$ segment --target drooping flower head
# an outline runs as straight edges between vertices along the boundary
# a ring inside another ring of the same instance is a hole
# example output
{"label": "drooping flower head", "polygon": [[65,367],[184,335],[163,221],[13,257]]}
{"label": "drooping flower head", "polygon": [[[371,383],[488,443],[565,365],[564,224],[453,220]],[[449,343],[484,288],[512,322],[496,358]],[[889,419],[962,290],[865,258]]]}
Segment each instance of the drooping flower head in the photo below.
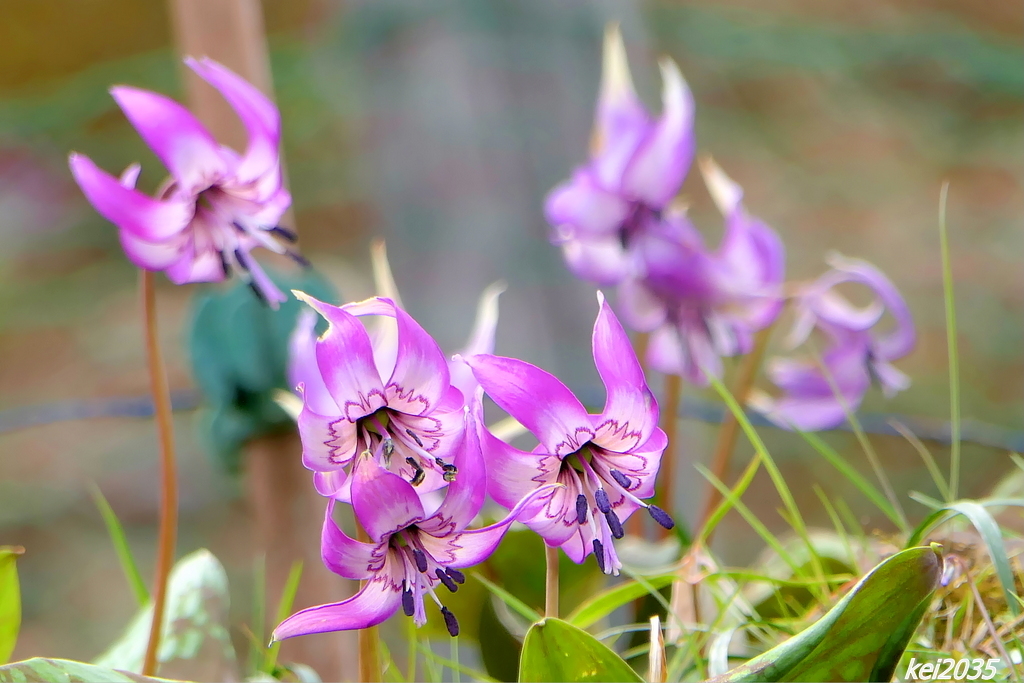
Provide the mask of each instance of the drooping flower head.
{"label": "drooping flower head", "polygon": [[[351,482],[344,469],[359,452],[375,453],[383,466],[424,492],[436,490],[455,479],[459,469],[452,461],[462,441],[464,399],[462,393],[451,384],[447,361],[436,342],[412,317],[388,298],[377,297],[339,307],[324,303],[298,291],[294,293],[328,321],[328,330],[318,339],[313,339],[311,323],[292,338],[291,374],[304,399],[297,423],[303,446],[303,464],[313,472],[316,485],[321,494],[349,501]],[[372,336],[361,320],[367,317],[378,320]]]}
{"label": "drooping flower head", "polygon": [[605,36],[602,82],[596,110],[591,157],[587,164],[576,169],[571,179],[553,190],[545,202],[545,215],[553,229],[551,241],[561,246],[568,267],[576,276],[603,286],[616,285],[639,268],[632,245],[637,237],[656,227],[664,210],[679,191],[691,163],[694,151],[693,122],[694,104],[687,86],[674,62],[665,58],[660,64],[663,82],[663,110],[660,117],[654,119],[641,103],[633,87],[622,39],[617,26],[609,26]]}
{"label": "drooping flower head", "polygon": [[160,94],[126,86],[113,87],[110,92],[126,116],[171,174],[155,198],[134,190],[140,167],[133,165],[119,179],[98,168],[88,157],[73,152],[68,160],[75,179],[97,211],[118,227],[121,243],[129,259],[142,269],[165,272],[175,284],[222,281],[233,272],[244,278],[259,296],[275,307],[286,298],[249,253],[258,246],[289,255],[304,265],[306,260],[284,244],[295,241],[295,233],[277,224],[292,200],[282,184],[279,154],[280,116],[274,104],[254,86],[212,59],[186,60],[188,67],[221,92],[239,116],[249,135],[248,148],[241,154],[219,144],[205,127],[185,107]]}
{"label": "drooping flower head", "polygon": [[[476,426],[470,424],[460,432],[468,442],[455,457],[460,476],[450,484],[440,505],[432,512],[424,509],[424,501],[408,481],[381,466],[368,452],[360,456],[354,466],[351,489],[355,516],[372,541],[367,544],[350,538],[337,526],[331,515],[335,501],[329,502],[322,537],[322,558],[329,569],[343,577],[367,581],[357,594],[345,601],[305,609],[288,618],[274,630],[274,641],[319,632],[368,628],[384,621],[401,608],[421,626],[427,621],[424,599],[428,597],[438,605],[450,634],[457,637],[460,627],[454,614],[444,606],[436,591],[441,586],[454,593],[466,579],[460,569],[474,565],[487,558],[525,507],[551,493],[541,489],[523,501],[501,522],[480,529],[466,530],[484,502],[485,476]],[[467,410],[466,418],[471,424],[475,416]]]}
{"label": "drooping flower head", "polygon": [[628,279],[619,286],[619,301],[625,320],[635,329],[651,333],[647,356],[650,367],[664,373],[680,375],[696,384],[707,384],[706,372],[719,377],[722,371],[722,358],[751,352],[754,333],[772,323],[782,307],[781,285],[784,275],[784,249],[775,231],[747,211],[742,202],[743,191],[709,158],[702,158],[700,167],[711,195],[726,221],[722,241],[714,252],[705,248],[701,235],[682,214],[667,214],[659,227],[643,236],[637,247],[644,264],[643,276]]}
{"label": "drooping flower head", "polygon": [[593,333],[594,360],[608,394],[603,413],[591,416],[569,389],[554,376],[524,361],[491,355],[478,355],[464,359],[489,397],[536,436],[540,443],[530,452],[520,451],[485,431],[483,435],[487,464],[488,491],[498,503],[511,508],[537,488],[555,483],[564,485],[542,502],[530,506],[519,519],[543,537],[549,546],[560,546],[577,564],[593,553],[603,572],[617,573],[620,566],[612,541],[623,536],[622,522],[638,508],[646,508],[657,522],[670,529],[674,524],[667,513],[641,500],[655,495],[655,479],[668,438],[658,426],[658,408],[624,330],[603,297],[598,294],[600,309]]}
{"label": "drooping flower head", "polygon": [[[754,393],[750,404],[780,426],[805,430],[816,430],[832,428],[842,423],[847,410],[855,411],[874,380],[888,398],[909,386],[910,378],[890,364],[912,351],[916,337],[910,313],[905,301],[891,281],[875,267],[866,262],[833,255],[829,260],[832,269],[799,292],[795,298],[797,320],[787,340],[787,346],[794,348],[805,342],[814,330],[818,330],[828,342],[819,359],[775,358],[768,362],[767,373],[773,383],[781,389],[783,395],[775,400],[762,393]],[[866,307],[858,308],[836,291],[836,287],[845,283],[859,284],[868,288],[875,297]],[[887,309],[896,323],[888,333],[879,333],[875,329]]]}

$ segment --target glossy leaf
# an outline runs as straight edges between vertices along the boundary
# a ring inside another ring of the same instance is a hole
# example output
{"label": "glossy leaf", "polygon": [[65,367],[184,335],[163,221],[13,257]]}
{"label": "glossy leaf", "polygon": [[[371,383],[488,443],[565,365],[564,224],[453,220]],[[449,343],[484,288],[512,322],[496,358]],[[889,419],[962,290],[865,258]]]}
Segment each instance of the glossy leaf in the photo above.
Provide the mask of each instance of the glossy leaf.
{"label": "glossy leaf", "polygon": [[[595,595],[581,604],[566,618],[567,622],[579,628],[588,628],[624,605],[650,594],[649,588],[635,580],[622,583]],[[649,586],[657,590],[669,585],[679,577],[676,573],[667,573],[644,577]]]}
{"label": "glossy leaf", "polygon": [[902,551],[886,559],[865,576],[823,617],[799,634],[731,671],[710,680],[716,683],[750,681],[889,681],[938,584],[942,565],[941,557],[932,547],[919,547]]}
{"label": "glossy leaf", "polygon": [[25,551],[22,547],[0,546],[0,664],[6,663],[13,651],[19,633],[21,620],[21,608],[20,589],[15,559]]}
{"label": "glossy leaf", "polygon": [[22,683],[28,681],[35,683],[153,683],[166,681],[170,683],[169,679],[145,677],[134,673],[106,668],[82,662],[58,659],[34,658],[0,667],[0,683]]}
{"label": "glossy leaf", "polygon": [[519,678],[521,682],[536,682],[559,681],[571,682],[590,681],[624,681],[641,683],[643,679],[617,654],[588,633],[560,619],[546,618],[535,623],[528,632],[523,647]]}
{"label": "glossy leaf", "polygon": [[[206,680],[234,680],[237,676],[237,664],[227,625],[229,600],[227,576],[221,563],[208,550],[198,550],[178,561],[170,575],[162,636],[157,655],[161,674],[183,678]],[[132,671],[141,671],[152,618],[152,603],[137,613],[120,639],[93,662],[99,666]]]}

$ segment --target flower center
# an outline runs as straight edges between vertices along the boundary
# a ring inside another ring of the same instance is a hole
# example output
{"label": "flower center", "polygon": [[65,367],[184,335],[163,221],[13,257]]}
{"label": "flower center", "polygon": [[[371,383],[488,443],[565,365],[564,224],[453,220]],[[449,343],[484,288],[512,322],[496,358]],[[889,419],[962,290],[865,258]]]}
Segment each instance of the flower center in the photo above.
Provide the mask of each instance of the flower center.
{"label": "flower center", "polygon": [[457,619],[447,607],[442,604],[435,591],[438,585],[444,585],[452,594],[458,590],[458,585],[465,583],[465,575],[459,570],[445,566],[430,554],[420,539],[420,531],[413,525],[391,536],[389,543],[389,550],[394,553],[402,564],[404,571],[402,582],[402,600],[403,610],[406,616],[414,617],[414,621],[419,627],[426,623],[426,615],[424,605],[424,596],[429,596],[439,607],[450,635],[454,637],[459,634],[459,625]]}
{"label": "flower center", "polygon": [[380,408],[373,413],[360,419],[356,425],[365,448],[376,455],[382,466],[407,480],[414,486],[419,487],[430,477],[432,488],[455,481],[458,471],[456,466],[429,452],[427,442],[434,438],[419,434],[417,429],[402,424],[402,415],[387,408]]}

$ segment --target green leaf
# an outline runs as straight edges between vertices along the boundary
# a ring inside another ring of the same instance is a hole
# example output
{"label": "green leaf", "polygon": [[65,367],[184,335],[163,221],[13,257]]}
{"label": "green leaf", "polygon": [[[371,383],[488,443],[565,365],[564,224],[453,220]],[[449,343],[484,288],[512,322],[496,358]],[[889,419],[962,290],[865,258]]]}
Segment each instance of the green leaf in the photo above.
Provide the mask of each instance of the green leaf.
{"label": "green leaf", "polygon": [[[170,574],[161,640],[157,655],[163,674],[195,680],[235,680],[238,676],[236,660],[227,625],[229,601],[227,576],[221,563],[208,550],[198,550],[178,561]],[[152,619],[152,602],[137,613],[120,639],[94,661],[96,665],[108,668],[139,671],[142,667]]]}
{"label": "green leaf", "polygon": [[147,588],[132,554],[123,528],[118,518],[98,487],[95,483],[91,483],[90,489],[96,505],[100,512],[106,526],[123,571],[140,607],[148,603],[149,595]]}
{"label": "green leaf", "polygon": [[58,659],[34,658],[0,667],[0,683],[22,683],[29,681],[36,683],[149,683],[164,682],[171,683],[168,679],[145,677],[134,673],[106,668],[82,662]]}
{"label": "green leaf", "polygon": [[16,558],[24,553],[24,548],[12,546],[0,546],[0,664],[6,663],[13,651],[19,633],[21,620],[21,609],[20,590],[16,564]]}
{"label": "green leaf", "polygon": [[[984,542],[991,558],[1004,593],[1005,598],[1011,611],[1015,616],[1021,614],[1021,609],[1016,598],[1014,575],[998,524],[985,507],[977,501],[961,500],[935,510],[914,530],[907,545],[915,545],[921,542],[927,533],[933,528],[958,515],[966,516],[974,526]],[[995,503],[1020,504],[1019,500],[1008,500]]]}
{"label": "green leaf", "polygon": [[547,618],[534,623],[527,634],[524,644],[520,666],[519,681],[526,683],[557,681],[571,682],[586,681],[631,682],[642,683],[642,678],[621,658],[605,645],[586,632],[560,619]]}
{"label": "green leaf", "polygon": [[[229,286],[208,288],[195,297],[189,334],[189,350],[194,378],[204,397],[203,432],[208,446],[221,464],[230,471],[237,471],[241,446],[251,438],[293,428],[293,422],[274,400],[274,392],[283,389],[288,390],[286,378],[289,339],[300,312],[308,307],[291,296],[275,312],[258,300],[245,283],[238,281]],[[268,270],[275,283],[285,292],[297,288],[325,301],[337,300],[331,284],[312,270],[290,275]]]}
{"label": "green leaf", "polygon": [[900,658],[928,605],[941,573],[941,556],[931,547],[919,547],[902,551],[886,559],[865,576],[824,616],[799,634],[731,671],[710,681],[716,683],[751,681],[890,681]]}
{"label": "green leaf", "polygon": [[512,609],[531,622],[539,621],[541,618],[540,614],[531,608],[522,601],[504,589],[479,574],[473,575],[491,592]]}
{"label": "green leaf", "polygon": [[[635,580],[621,583],[597,594],[582,603],[567,617],[566,621],[579,628],[588,628],[607,616],[616,609],[635,600],[650,594],[648,587]],[[644,577],[647,583],[656,590],[669,585],[679,577],[676,573],[667,573]]]}
{"label": "green leaf", "polygon": [[[302,574],[303,566],[302,560],[296,560],[293,564],[286,580],[278,606],[275,623],[280,624],[290,615],[292,607]],[[281,644],[281,641],[277,641],[269,648],[266,660],[262,668],[264,672],[270,674],[274,673]]]}

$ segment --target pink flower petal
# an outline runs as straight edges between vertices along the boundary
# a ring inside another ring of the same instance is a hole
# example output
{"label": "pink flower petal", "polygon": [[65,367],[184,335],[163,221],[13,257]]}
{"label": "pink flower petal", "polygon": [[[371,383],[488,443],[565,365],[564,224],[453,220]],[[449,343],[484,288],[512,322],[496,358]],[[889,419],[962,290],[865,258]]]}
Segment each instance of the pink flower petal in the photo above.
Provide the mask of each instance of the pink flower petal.
{"label": "pink flower petal", "polygon": [[111,89],[111,94],[140,135],[165,165],[185,193],[193,195],[207,188],[227,173],[227,166],[217,143],[205,127],[184,106],[159,94],[127,86],[118,86]]}
{"label": "pink flower petal", "polygon": [[403,310],[388,300],[384,300],[393,306],[398,328],[398,347],[394,370],[385,388],[389,407],[410,415],[422,415],[436,408],[451,385],[447,362],[440,348],[430,335]]}
{"label": "pink flower petal", "polygon": [[373,457],[365,456],[355,462],[352,477],[352,502],[356,518],[372,540],[379,543],[388,536],[424,518],[424,508],[415,490],[409,482],[380,466]]}
{"label": "pink flower petal", "polygon": [[401,603],[402,587],[401,580],[388,575],[380,575],[367,583],[353,597],[340,602],[308,608],[293,615],[280,624],[273,633],[272,640],[278,641],[297,636],[343,630],[353,630],[371,627],[380,624],[396,612]]}
{"label": "pink flower petal", "polygon": [[545,202],[545,215],[549,223],[554,226],[569,226],[568,234],[582,238],[615,235],[631,209],[627,201],[614,192],[599,186],[591,171],[585,168],[576,171],[571,181],[557,187],[550,193]]}
{"label": "pink flower petal", "polygon": [[140,239],[152,242],[164,242],[180,234],[187,227],[195,208],[187,203],[177,200],[158,201],[125,186],[115,177],[98,168],[88,157],[73,152],[69,158],[69,165],[75,179],[88,199],[100,214],[123,230]]}
{"label": "pink flower petal", "polygon": [[371,578],[375,569],[379,569],[387,548],[352,539],[337,525],[332,516],[334,508],[334,500],[328,503],[322,530],[321,551],[323,563],[333,572],[348,579],[361,580]]}

